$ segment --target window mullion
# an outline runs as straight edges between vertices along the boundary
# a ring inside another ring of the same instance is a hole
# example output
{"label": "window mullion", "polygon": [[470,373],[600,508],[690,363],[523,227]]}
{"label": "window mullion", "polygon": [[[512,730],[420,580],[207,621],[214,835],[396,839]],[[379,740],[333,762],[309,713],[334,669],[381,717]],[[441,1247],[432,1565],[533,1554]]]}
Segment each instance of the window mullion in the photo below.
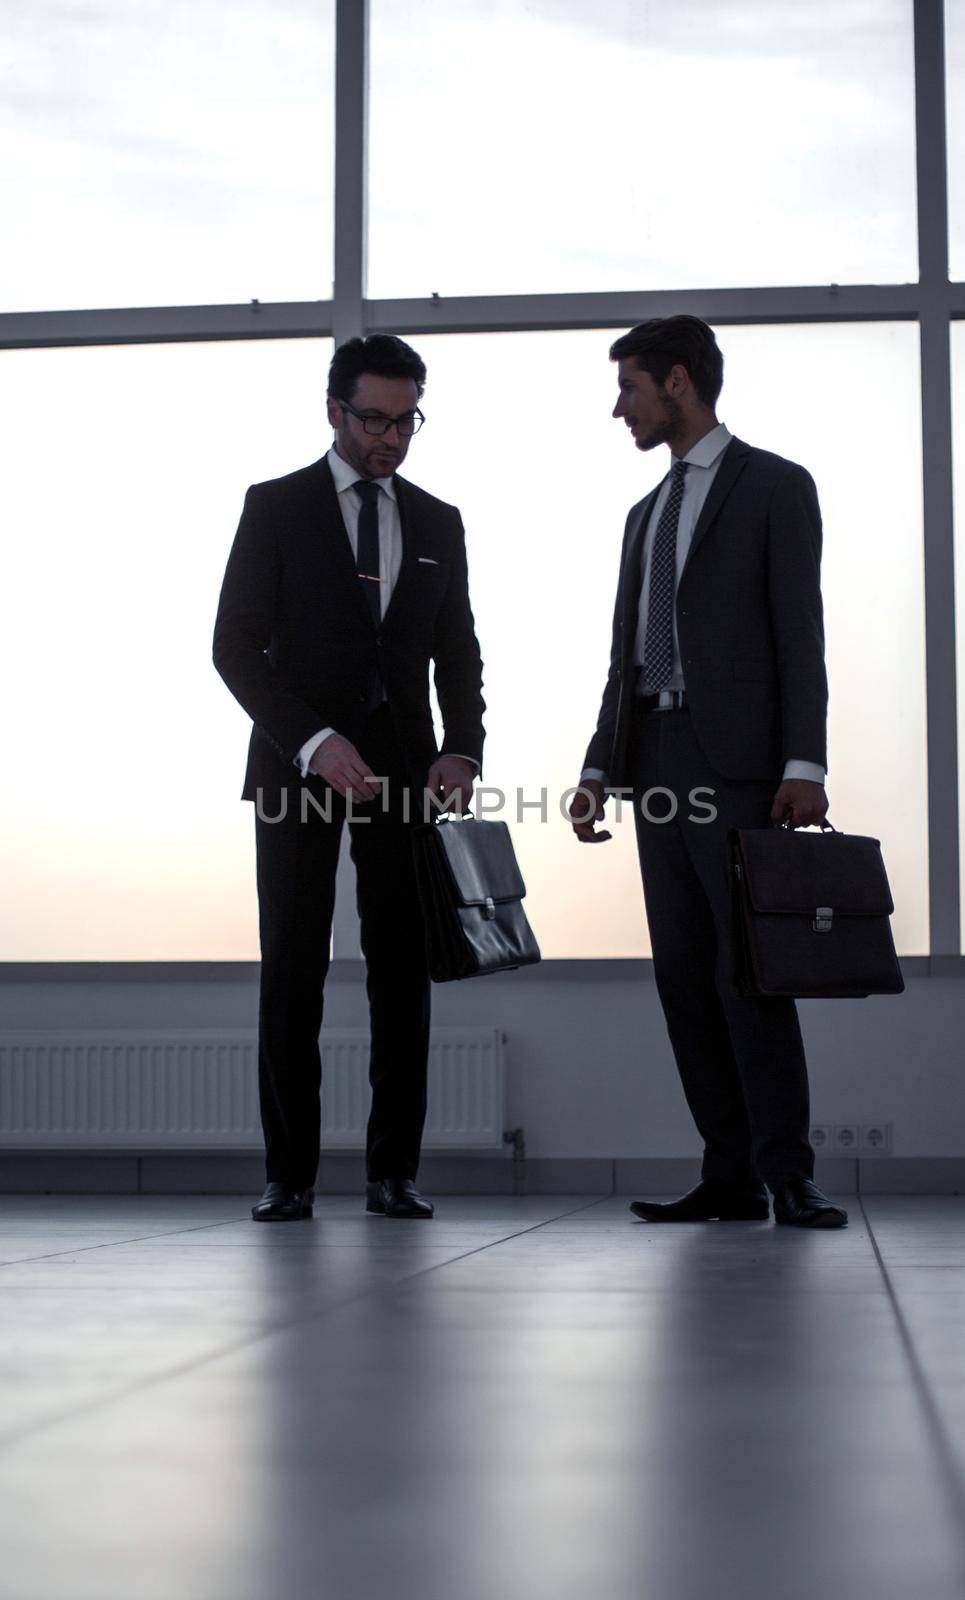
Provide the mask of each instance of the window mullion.
{"label": "window mullion", "polygon": [[922,454],[925,582],[930,930],[930,952],[936,958],[958,954],[961,949],[954,528],[953,514],[950,319],[952,297],[948,280],[948,228],[944,44],[944,7],[936,0],[915,0],[915,54],[922,409]]}

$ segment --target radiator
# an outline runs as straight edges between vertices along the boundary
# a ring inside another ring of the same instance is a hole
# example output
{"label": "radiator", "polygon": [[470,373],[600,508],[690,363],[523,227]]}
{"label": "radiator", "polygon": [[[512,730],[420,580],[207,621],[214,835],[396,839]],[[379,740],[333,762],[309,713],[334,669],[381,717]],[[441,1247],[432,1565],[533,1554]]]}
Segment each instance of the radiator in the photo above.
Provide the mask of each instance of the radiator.
{"label": "radiator", "polygon": [[[62,1031],[0,1034],[0,1148],[202,1148],[261,1149],[263,1144],[258,1103],[256,1034],[250,1030]],[[433,1028],[429,1062],[429,1101],[423,1148],[439,1150],[496,1150],[503,1146],[504,1036],[499,1029]],[[329,1149],[363,1149],[370,1094],[368,1081],[369,1041],[367,1029],[324,1029],[322,1035],[322,1146]]]}

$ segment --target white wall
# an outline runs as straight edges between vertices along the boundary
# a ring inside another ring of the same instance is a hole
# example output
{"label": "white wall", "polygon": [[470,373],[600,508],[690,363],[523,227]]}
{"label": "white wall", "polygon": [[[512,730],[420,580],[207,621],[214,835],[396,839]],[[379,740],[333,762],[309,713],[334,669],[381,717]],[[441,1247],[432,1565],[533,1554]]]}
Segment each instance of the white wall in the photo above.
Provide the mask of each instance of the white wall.
{"label": "white wall", "polygon": [[[508,1037],[507,1125],[523,1127],[531,1157],[690,1157],[699,1147],[680,1090],[648,963],[607,963],[607,971],[561,961],[510,974],[435,988],[434,1017],[439,1024],[477,1023],[502,1026]],[[800,1006],[809,1057],[813,1123],[891,1122],[895,1157],[955,1157],[965,1154],[965,1092],[962,1073],[965,1032],[965,974],[943,977],[912,972],[904,995],[855,1001],[809,1001]],[[6,981],[0,987],[0,1028],[189,1027],[257,1027],[257,982],[248,976],[240,980]],[[331,974],[326,993],[326,1021],[339,1026],[364,1025],[366,1014],[364,987],[348,962]]]}

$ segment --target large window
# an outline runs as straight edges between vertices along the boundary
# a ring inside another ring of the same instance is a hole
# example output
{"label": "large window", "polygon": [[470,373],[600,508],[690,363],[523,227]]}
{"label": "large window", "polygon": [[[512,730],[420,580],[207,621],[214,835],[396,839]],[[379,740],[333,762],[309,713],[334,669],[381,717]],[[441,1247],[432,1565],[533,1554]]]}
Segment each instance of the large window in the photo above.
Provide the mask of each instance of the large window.
{"label": "large window", "polygon": [[965,279],[965,0],[946,0],[946,108],[948,128],[949,250],[950,276],[957,280]]}
{"label": "large window", "polygon": [[917,275],[912,8],[908,0],[802,5],[799,0],[676,0],[672,3],[579,5],[570,0],[488,0],[373,0],[370,293],[380,297],[753,285],[907,281]]}
{"label": "large window", "polygon": [[[545,956],[619,959],[649,951],[629,810],[606,847],[579,847],[558,811],[559,793],[576,783],[605,678],[617,560],[626,511],[666,470],[666,451],[643,458],[613,420],[612,335],[643,319],[688,310],[714,321],[726,360],[720,415],[739,436],[806,464],[821,494],[830,699],[830,800],[836,827],[881,838],[897,907],[893,927],[901,954],[959,954],[965,921],[957,874],[965,837],[965,673],[958,668],[958,718],[948,695],[957,617],[965,616],[965,433],[965,0],[621,1],[597,8],[569,0],[345,0],[92,0],[9,6],[1,19],[4,249],[0,258],[0,510],[9,548],[2,608],[8,747],[0,961],[254,959],[258,952],[251,807],[239,800],[250,722],[215,673],[209,651],[218,589],[247,483],[304,465],[328,448],[322,396],[332,339],[384,329],[406,336],[428,360],[427,426],[412,445],[408,475],[463,509],[488,702],[485,784],[503,790]],[[356,954],[349,882],[340,895],[335,954]],[[954,446],[948,394],[956,404],[957,568],[950,533]],[[945,71],[947,151],[936,113]],[[947,157],[948,203],[932,181]],[[959,785],[947,781],[957,737]]]}
{"label": "large window", "polygon": [[[595,722],[609,657],[611,616],[626,512],[667,470],[666,450],[642,457],[610,413],[616,397],[614,369],[606,357],[614,331],[425,337],[417,341],[429,367],[425,428],[409,453],[408,474],[462,508],[468,532],[472,596],[484,658],[487,714],[486,782],[503,791],[528,887],[528,907],[547,956],[629,956],[649,952],[629,807],[611,845],[579,847],[559,815],[558,796],[577,779]],[[823,569],[830,683],[829,790],[836,827],[881,838],[896,903],[895,936],[905,954],[928,949],[924,635],[918,340],[914,324],[727,327],[716,330],[725,354],[725,383],[718,414],[740,438],[805,463],[817,481],[825,526]],[[852,386],[829,380],[847,371],[878,403],[856,408]],[[548,823],[533,806],[516,813],[516,789],[529,801],[548,791]]]}
{"label": "large window", "polygon": [[0,960],[255,959],[258,955],[251,806],[239,803],[250,723],[212,667],[210,646],[221,579],[247,485],[305,464],[328,447],[322,395],[331,342],[304,340],[7,352],[0,354],[0,426],[6,449],[0,484],[0,521],[7,531],[2,608],[6,754]]}
{"label": "large window", "polygon": [[42,6],[16,0],[0,16],[2,166],[0,172],[4,243],[0,259],[0,311],[52,307],[123,307],[319,298],[331,294],[334,125],[334,0],[278,0],[269,7],[250,0],[93,0],[46,0]]}

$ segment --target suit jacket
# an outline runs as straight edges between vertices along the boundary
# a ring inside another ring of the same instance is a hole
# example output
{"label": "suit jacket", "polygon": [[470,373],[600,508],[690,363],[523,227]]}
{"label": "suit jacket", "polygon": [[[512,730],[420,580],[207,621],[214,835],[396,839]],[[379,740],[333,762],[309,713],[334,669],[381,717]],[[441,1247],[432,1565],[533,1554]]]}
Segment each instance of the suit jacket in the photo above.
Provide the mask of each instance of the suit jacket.
{"label": "suit jacket", "polygon": [[[827,687],[820,575],[822,528],[815,484],[805,468],[733,437],[726,448],[696,526],[675,599],[680,653],[694,733],[710,764],[727,779],[779,781],[787,759],[809,760],[826,768]],[[641,591],[643,538],[658,492],[657,488],[630,510],[625,531],[614,616],[610,667],[597,725],[583,764],[606,771],[610,787],[630,786],[629,748],[636,674],[633,656]]]}
{"label": "suit jacket", "polygon": [[304,742],[326,725],[357,743],[376,675],[381,670],[390,714],[413,785],[420,790],[438,752],[429,700],[429,663],[435,661],[435,684],[445,729],[442,751],[482,759],[482,666],[469,599],[464,530],[458,510],[401,478],[395,477],[403,546],[399,576],[379,628],[375,624],[361,588],[330,468],[324,458],[308,467],[249,488],[223,580],[214,632],[213,659],[217,670],[253,720],[242,798],[254,801],[256,790],[320,783],[314,775],[305,781],[293,761]]}

